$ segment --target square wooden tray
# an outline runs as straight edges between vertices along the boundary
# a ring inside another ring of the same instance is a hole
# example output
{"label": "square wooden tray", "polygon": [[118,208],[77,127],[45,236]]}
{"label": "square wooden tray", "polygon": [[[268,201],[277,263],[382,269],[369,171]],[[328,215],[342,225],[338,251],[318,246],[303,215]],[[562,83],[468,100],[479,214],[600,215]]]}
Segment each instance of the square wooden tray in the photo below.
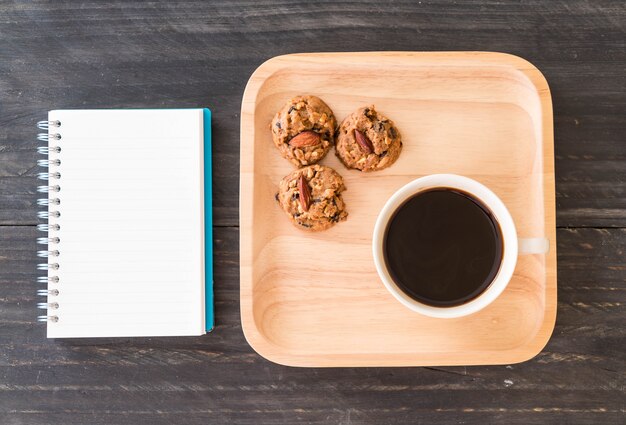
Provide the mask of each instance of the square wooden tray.
{"label": "square wooden tray", "polygon": [[[531,359],[545,346],[553,330],[556,314],[556,258],[554,169],[552,108],[549,88],[542,74],[530,63],[513,55],[484,52],[425,53],[417,52],[295,54],[276,57],[262,64],[252,75],[245,90],[241,114],[240,240],[241,258],[241,312],[244,334],[253,348],[269,360],[285,365],[321,367],[342,366],[399,366],[508,364]],[[513,279],[503,294],[485,310],[461,319],[432,319],[406,309],[385,290],[375,270],[371,252],[372,231],[379,210],[395,190],[415,178],[432,173],[453,173],[468,176],[488,186],[504,201],[513,216],[520,238],[549,238],[549,254],[520,256]],[[319,95],[333,110],[339,122],[360,106],[371,104],[395,121],[403,137],[404,149],[398,161],[386,170],[368,174],[344,168],[332,152],[321,162],[343,174],[347,188],[344,197],[349,213],[348,220],[325,232],[309,233],[296,229],[273,200],[279,180],[294,167],[280,156],[272,142],[268,123],[281,105],[297,94]]]}

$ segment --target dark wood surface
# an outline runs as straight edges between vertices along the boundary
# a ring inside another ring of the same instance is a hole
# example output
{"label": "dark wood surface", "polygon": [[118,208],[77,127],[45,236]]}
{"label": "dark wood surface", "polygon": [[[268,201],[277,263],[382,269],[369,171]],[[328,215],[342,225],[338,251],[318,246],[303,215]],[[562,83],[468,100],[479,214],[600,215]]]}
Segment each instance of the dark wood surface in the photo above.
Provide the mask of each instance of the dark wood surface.
{"label": "dark wood surface", "polygon": [[[614,424],[625,422],[626,276],[626,8],[622,1],[482,1],[427,2],[300,2],[236,1],[230,2],[0,1],[0,424],[195,424],[218,423],[257,424],[325,423],[348,424],[425,423]],[[510,366],[433,368],[298,369],[275,365],[258,356],[246,343],[241,330],[238,301],[238,173],[240,100],[248,77],[257,66],[274,55],[293,52],[354,50],[482,50],[510,52],[528,59],[543,71],[552,89],[555,116],[558,261],[558,317],[553,337],[541,354],[527,362]],[[35,322],[36,207],[35,124],[52,108],[109,107],[179,107],[210,106],[214,113],[215,265],[217,327],[211,335],[193,338],[46,340],[44,326]]]}

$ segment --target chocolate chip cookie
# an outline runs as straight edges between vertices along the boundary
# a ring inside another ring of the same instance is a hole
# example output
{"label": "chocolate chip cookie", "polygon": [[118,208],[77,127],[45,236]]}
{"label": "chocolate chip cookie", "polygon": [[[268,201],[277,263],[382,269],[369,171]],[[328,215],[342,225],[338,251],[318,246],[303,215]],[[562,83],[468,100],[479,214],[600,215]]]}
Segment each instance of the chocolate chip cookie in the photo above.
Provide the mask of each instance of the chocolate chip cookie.
{"label": "chocolate chip cookie", "polygon": [[337,132],[336,139],[336,154],[346,167],[366,172],[381,170],[393,164],[400,155],[402,148],[401,136],[393,121],[376,111],[373,105],[361,108],[343,120]]}
{"label": "chocolate chip cookie", "polygon": [[296,170],[282,179],[279,185],[279,190],[275,197],[281,207],[296,227],[307,230],[316,231],[328,229],[338,222],[346,219],[347,214],[341,194],[345,189],[343,178],[335,171],[329,167],[318,165],[313,165]]}
{"label": "chocolate chip cookie", "polygon": [[285,104],[281,110],[277,112],[271,123],[271,129],[274,143],[283,157],[299,167],[314,164],[321,160],[328,152],[334,143],[334,135],[337,123],[332,111],[319,97],[305,95],[295,97]]}

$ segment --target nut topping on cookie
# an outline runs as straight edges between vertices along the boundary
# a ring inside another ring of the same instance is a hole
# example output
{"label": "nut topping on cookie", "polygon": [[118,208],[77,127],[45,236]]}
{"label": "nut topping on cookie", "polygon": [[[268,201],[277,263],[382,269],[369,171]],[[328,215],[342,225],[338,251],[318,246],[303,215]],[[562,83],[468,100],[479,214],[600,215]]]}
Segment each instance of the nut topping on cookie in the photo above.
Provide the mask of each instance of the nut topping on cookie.
{"label": "nut topping on cookie", "polygon": [[292,138],[288,143],[293,147],[303,147],[314,146],[320,143],[320,137],[318,133],[308,130],[310,131],[305,131],[300,133]]}
{"label": "nut topping on cookie", "polygon": [[367,137],[367,136],[360,131],[356,129],[354,130],[355,134],[355,138],[357,142],[363,151],[367,154],[374,152],[374,148],[371,142]]}
{"label": "nut topping on cookie", "polygon": [[298,182],[299,199],[302,209],[306,212],[309,210],[311,198],[311,195],[309,186],[303,175],[300,175]]}

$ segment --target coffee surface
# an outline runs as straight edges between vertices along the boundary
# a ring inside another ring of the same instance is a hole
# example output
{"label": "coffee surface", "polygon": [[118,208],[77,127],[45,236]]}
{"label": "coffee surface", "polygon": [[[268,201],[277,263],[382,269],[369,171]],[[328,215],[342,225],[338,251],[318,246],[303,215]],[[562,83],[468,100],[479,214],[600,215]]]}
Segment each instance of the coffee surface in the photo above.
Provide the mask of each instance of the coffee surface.
{"label": "coffee surface", "polygon": [[479,201],[470,195],[455,189],[439,188],[421,192],[404,202],[396,211],[387,226],[384,241],[384,253],[386,266],[393,280],[401,290],[414,299],[425,304],[441,307],[448,307],[464,304],[475,298],[488,288],[498,272],[503,252],[503,242],[499,225],[489,210]]}

